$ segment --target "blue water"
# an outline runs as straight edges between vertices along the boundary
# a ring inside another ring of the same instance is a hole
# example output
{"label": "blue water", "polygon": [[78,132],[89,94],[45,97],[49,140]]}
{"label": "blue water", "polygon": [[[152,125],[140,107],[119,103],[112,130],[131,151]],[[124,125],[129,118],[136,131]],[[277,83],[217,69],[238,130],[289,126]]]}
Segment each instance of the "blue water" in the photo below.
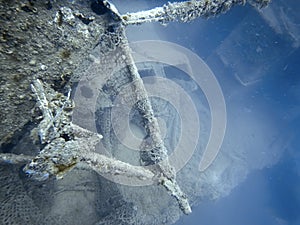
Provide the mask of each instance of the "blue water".
{"label": "blue water", "polygon": [[[259,133],[253,133],[252,147],[254,152],[265,152],[271,157],[272,153],[279,152],[278,158],[266,166],[261,168],[252,169],[245,180],[233,189],[230,194],[215,201],[206,201],[193,208],[193,214],[185,216],[175,224],[205,225],[300,225],[300,219],[300,91],[300,2],[293,0],[274,0],[269,8],[259,12],[250,6],[236,7],[226,14],[208,20],[200,19],[187,24],[172,23],[165,27],[158,24],[154,24],[137,27],[129,27],[127,33],[131,41],[150,39],[165,40],[179,44],[195,52],[209,65],[221,85],[225,98],[228,114],[228,134],[224,139],[234,139],[234,133],[243,133],[245,129],[236,125],[237,117],[242,120],[253,119],[265,129],[269,127],[270,133],[274,132],[281,145],[276,142],[263,145],[256,143],[260,141]],[[150,1],[146,4],[140,2],[135,5],[122,5],[120,1],[115,1],[121,12],[132,11],[141,7],[148,8],[160,5],[158,1]],[[258,124],[253,131],[260,130]]]}
{"label": "blue water", "polygon": [[297,158],[291,154],[287,154],[278,164],[271,168],[265,169],[258,171],[252,172],[244,182],[234,189],[230,195],[215,202],[203,202],[198,206],[193,209],[193,213],[189,216],[185,216],[175,224],[204,225],[220,225],[229,224],[236,225],[240,224],[249,225],[263,225],[267,224],[274,225],[296,225],[300,224],[300,217],[299,213],[300,205],[300,196],[299,187],[300,183],[299,170],[299,153]]}

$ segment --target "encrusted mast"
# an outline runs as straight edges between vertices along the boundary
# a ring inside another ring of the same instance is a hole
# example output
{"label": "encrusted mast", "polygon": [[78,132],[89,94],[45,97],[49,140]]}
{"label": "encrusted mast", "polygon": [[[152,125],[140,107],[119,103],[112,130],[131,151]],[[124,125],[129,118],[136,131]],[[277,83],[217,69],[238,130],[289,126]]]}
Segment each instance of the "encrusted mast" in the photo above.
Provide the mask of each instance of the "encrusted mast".
{"label": "encrusted mast", "polygon": [[[147,22],[160,22],[164,24],[173,21],[187,22],[200,17],[208,18],[225,12],[235,5],[245,4],[247,0],[205,0],[203,1],[192,1],[169,3],[165,4],[164,6],[145,11],[120,15],[114,6],[107,1],[103,1],[104,4],[111,13],[111,18],[114,29],[106,33],[106,38],[113,38],[118,41],[112,43],[119,49],[131,80],[131,88],[134,94],[132,97],[136,102],[136,108],[142,116],[144,120],[144,128],[151,141],[151,151],[145,151],[147,155],[147,159],[151,161],[154,166],[148,168],[140,166],[134,166],[116,159],[105,156],[95,152],[95,146],[101,140],[102,136],[73,124],[71,120],[74,105],[70,97],[70,91],[66,96],[55,91],[38,80],[34,81],[32,85],[32,90],[35,94],[39,107],[42,112],[43,119],[37,128],[40,141],[44,146],[37,156],[17,155],[5,153],[0,154],[0,163],[21,164],[26,164],[23,171],[37,180],[43,180],[47,179],[52,175],[57,177],[61,177],[72,168],[84,165],[89,167],[100,174],[109,174],[116,176],[134,177],[141,180],[152,180],[164,186],[167,190],[178,202],[180,208],[186,214],[192,213],[187,197],[177,184],[175,171],[168,161],[168,152],[163,142],[158,124],[153,112],[147,93],[130,52],[130,48],[125,33],[125,29],[127,25],[136,24],[141,24]],[[249,3],[259,8],[266,6],[270,0],[248,0]]]}
{"label": "encrusted mast", "polygon": [[170,3],[170,2],[160,7],[155,8],[150,10],[133,13],[128,13],[122,16],[125,25],[138,24],[149,22],[159,22],[165,24],[172,21],[188,22],[195,19],[199,17],[208,18],[226,12],[235,5],[243,5],[247,2],[256,7],[261,8],[267,6],[270,0],[207,0],[199,1],[194,0],[190,1],[178,2]]}

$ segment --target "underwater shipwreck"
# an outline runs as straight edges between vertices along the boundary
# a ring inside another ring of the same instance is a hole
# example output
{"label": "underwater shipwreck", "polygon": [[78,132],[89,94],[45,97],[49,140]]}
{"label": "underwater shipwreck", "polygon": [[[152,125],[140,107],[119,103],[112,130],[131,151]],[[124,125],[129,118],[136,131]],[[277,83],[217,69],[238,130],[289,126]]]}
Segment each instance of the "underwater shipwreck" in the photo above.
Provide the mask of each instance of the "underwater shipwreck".
{"label": "underwater shipwreck", "polygon": [[[182,215],[192,213],[192,207],[203,199],[216,199],[230,191],[239,177],[232,168],[227,168],[239,155],[231,155],[226,152],[214,152],[209,155],[203,150],[209,137],[190,130],[187,136],[189,144],[179,146],[188,149],[190,144],[197,145],[193,158],[183,152],[181,166],[176,166],[177,161],[170,156],[180,141],[181,129],[189,129],[190,123],[184,127],[178,110],[165,99],[152,97],[142,78],[153,75],[152,85],[157,82],[163,90],[164,79],[170,66],[163,63],[157,63],[151,57],[136,60],[137,52],[142,55],[144,50],[138,45],[131,45],[126,34],[128,27],[149,23],[160,23],[164,25],[175,21],[185,23],[200,18],[209,18],[222,15],[236,5],[247,5],[259,9],[268,6],[270,0],[211,0],[172,2],[147,10],[122,14],[118,12],[118,6],[108,1],[92,0],[76,0],[8,1],[2,0],[0,5],[1,19],[0,31],[1,77],[0,90],[1,112],[0,145],[0,224],[92,224],[96,225],[117,224],[142,224],[149,225],[174,224]],[[199,101],[195,111],[200,111],[206,122],[212,118],[207,106]],[[224,111],[218,112],[221,117],[216,126],[226,125],[226,113],[224,99],[220,97]],[[178,65],[184,64],[189,72],[190,64],[188,59],[178,57]],[[198,88],[195,82],[181,81],[192,91]],[[174,100],[183,109],[187,101],[175,95]],[[201,128],[208,132],[214,124],[201,123]],[[228,180],[227,186],[219,186],[223,179]],[[135,135],[140,138],[130,138],[127,134]],[[171,87],[167,93],[176,92]],[[230,60],[223,54],[223,61]],[[221,146],[211,144],[217,149]],[[203,71],[210,71],[202,66]],[[223,133],[218,139],[223,140]],[[193,119],[196,126],[199,122]],[[246,86],[248,81],[242,80]]]}

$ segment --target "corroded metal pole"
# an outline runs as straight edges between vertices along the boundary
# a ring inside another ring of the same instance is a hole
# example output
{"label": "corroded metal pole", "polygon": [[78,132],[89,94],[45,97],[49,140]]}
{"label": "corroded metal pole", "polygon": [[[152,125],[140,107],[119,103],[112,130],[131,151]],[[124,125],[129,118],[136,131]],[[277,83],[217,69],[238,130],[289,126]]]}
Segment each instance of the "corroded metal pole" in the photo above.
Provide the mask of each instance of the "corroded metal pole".
{"label": "corroded metal pole", "polygon": [[192,0],[190,1],[167,3],[161,7],[157,7],[153,9],[132,13],[128,13],[121,16],[123,20],[125,25],[130,25],[134,24],[136,25],[148,22],[160,22],[164,24],[173,21],[188,22],[197,18],[200,17],[206,18],[218,15],[226,12],[232,7],[236,5],[243,5],[247,2],[253,5],[258,8],[266,7],[271,0],[210,0],[206,0],[200,1]]}

